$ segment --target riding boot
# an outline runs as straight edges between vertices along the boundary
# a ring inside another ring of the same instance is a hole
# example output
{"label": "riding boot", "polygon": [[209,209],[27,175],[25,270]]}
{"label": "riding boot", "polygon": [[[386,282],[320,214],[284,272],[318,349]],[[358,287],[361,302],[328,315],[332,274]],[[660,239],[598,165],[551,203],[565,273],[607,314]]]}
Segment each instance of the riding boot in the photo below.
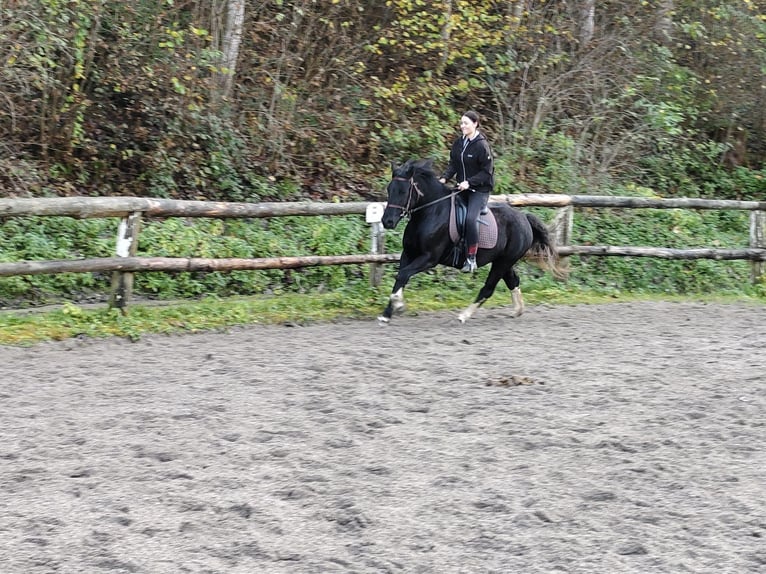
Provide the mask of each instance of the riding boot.
{"label": "riding boot", "polygon": [[466,273],[470,273],[476,271],[477,267],[476,254],[478,250],[478,244],[474,244],[469,246],[466,260],[464,265],[461,270],[462,272]]}

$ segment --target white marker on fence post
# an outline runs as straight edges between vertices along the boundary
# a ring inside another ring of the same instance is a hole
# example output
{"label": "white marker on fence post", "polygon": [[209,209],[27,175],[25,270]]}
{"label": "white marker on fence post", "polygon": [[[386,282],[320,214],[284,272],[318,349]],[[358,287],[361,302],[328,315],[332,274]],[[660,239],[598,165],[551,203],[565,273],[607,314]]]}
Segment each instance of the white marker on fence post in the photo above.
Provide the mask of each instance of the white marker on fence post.
{"label": "white marker on fence post", "polygon": [[[385,208],[385,203],[370,203],[366,209],[366,222],[371,224],[371,253],[372,255],[385,253],[385,231],[381,223],[382,216]],[[376,287],[381,283],[383,267],[381,263],[370,263],[370,282],[371,286]]]}
{"label": "white marker on fence post", "polygon": [[[141,212],[133,212],[121,219],[118,228],[116,251],[117,257],[131,257],[136,255],[141,216]],[[123,313],[132,293],[134,273],[128,272],[114,271],[112,275],[112,283],[109,304],[109,308],[119,308]]]}
{"label": "white marker on fence post", "polygon": [[[750,214],[750,239],[749,246],[752,248],[766,248],[766,211],[753,210]],[[763,261],[751,261],[751,280],[754,284],[760,281],[766,269],[766,263]]]}

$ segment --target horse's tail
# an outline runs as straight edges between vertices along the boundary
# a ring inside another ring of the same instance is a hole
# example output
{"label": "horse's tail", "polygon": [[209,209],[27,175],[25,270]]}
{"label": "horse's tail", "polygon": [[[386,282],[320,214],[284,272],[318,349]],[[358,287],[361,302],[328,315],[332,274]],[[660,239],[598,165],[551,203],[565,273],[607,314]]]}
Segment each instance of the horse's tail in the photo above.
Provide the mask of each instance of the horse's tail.
{"label": "horse's tail", "polygon": [[556,279],[565,279],[568,275],[568,270],[560,259],[554,237],[541,219],[530,213],[525,213],[526,216],[531,226],[533,233],[533,242],[531,247],[527,253],[526,257],[541,267],[551,272]]}

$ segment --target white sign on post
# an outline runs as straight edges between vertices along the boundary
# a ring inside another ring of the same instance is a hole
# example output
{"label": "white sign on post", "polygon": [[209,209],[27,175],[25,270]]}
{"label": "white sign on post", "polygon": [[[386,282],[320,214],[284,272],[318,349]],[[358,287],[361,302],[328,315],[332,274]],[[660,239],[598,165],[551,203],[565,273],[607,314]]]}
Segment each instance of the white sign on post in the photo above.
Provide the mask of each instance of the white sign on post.
{"label": "white sign on post", "polygon": [[366,209],[366,223],[380,223],[382,218],[383,213],[386,205],[385,203],[370,203]]}
{"label": "white sign on post", "polygon": [[116,255],[119,257],[130,257],[130,248],[133,240],[132,236],[128,233],[128,218],[123,216],[118,225],[118,231],[116,245]]}

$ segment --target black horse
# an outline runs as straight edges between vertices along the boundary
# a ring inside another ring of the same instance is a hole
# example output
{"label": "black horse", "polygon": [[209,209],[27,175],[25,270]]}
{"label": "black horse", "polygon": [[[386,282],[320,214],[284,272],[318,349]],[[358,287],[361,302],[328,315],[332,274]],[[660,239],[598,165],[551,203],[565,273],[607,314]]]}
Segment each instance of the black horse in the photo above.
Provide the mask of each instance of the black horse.
{"label": "black horse", "polygon": [[[432,268],[439,264],[460,268],[465,261],[465,254],[450,233],[450,219],[454,211],[452,198],[458,193],[439,181],[433,169],[431,160],[410,160],[398,167],[392,164],[392,178],[387,188],[388,202],[382,217],[383,228],[393,229],[404,216],[410,217],[404,232],[400,265],[388,304],[379,320],[387,323],[394,313],[404,308],[403,291],[411,276]],[[566,274],[558,264],[558,257],[555,245],[544,223],[534,215],[524,213],[506,204],[492,202],[487,205],[497,224],[496,240],[493,247],[480,247],[477,256],[478,267],[493,263],[485,282],[474,302],[459,314],[458,319],[463,322],[470,318],[481,305],[492,296],[498,283],[502,279],[511,291],[515,317],[523,313],[523,300],[519,286],[520,280],[513,266],[525,255],[561,279]]]}

